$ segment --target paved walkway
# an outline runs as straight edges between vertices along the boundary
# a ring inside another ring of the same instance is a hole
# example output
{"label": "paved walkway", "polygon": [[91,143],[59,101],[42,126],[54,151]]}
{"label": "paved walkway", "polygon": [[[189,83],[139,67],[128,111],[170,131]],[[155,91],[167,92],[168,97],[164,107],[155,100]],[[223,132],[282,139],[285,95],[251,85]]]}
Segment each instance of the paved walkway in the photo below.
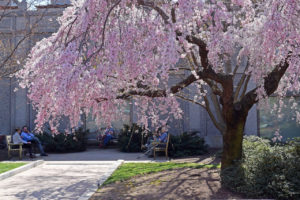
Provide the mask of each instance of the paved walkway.
{"label": "paved walkway", "polygon": [[[36,159],[32,159],[25,157],[23,161],[45,160],[44,164],[1,181],[0,182],[0,200],[36,200],[54,200],[58,199],[69,200],[74,200],[78,199],[83,200],[84,198],[79,199],[89,193],[93,193],[97,189],[97,185],[104,182],[117,167],[120,163],[120,160],[124,160],[124,162],[149,162],[154,161],[153,158],[149,158],[140,153],[125,153],[115,149],[105,149],[93,148],[86,151],[74,153],[54,154],[50,153],[48,157],[42,157],[38,156]],[[161,162],[165,162],[166,160],[164,156],[160,156],[156,161]],[[18,158],[16,157],[11,160],[18,160]]]}
{"label": "paved walkway", "polygon": [[121,161],[53,161],[48,161],[43,164],[35,168],[23,172],[7,179],[0,181],[0,200],[33,200],[37,199],[42,200],[52,200],[59,199],[70,200],[83,199],[88,193],[92,193],[97,189],[97,185],[105,180],[117,168]]}
{"label": "paved walkway", "polygon": [[[117,149],[104,149],[94,148],[90,148],[83,152],[67,153],[49,153],[49,156],[45,157],[41,157],[38,155],[36,159],[30,159],[29,157],[25,157],[23,160],[29,161],[34,160],[42,160],[40,159],[47,161],[112,161],[123,160],[126,162],[137,162],[154,161],[153,157],[152,159],[146,156],[142,153],[131,153],[121,152]],[[166,161],[166,158],[163,156],[158,156],[156,160],[155,161]],[[18,161],[18,157],[15,157],[11,160],[15,160]]]}
{"label": "paved walkway", "polygon": [[92,149],[87,149],[87,151],[75,153],[61,154],[49,154],[49,156],[48,157],[44,157],[44,160],[51,161],[68,160],[72,161],[70,160],[100,161],[115,161],[121,159],[125,161],[139,161],[146,160],[150,161],[154,159],[150,158],[149,158],[145,156],[144,157],[142,153],[129,153],[121,152],[117,149],[108,149],[90,148]]}

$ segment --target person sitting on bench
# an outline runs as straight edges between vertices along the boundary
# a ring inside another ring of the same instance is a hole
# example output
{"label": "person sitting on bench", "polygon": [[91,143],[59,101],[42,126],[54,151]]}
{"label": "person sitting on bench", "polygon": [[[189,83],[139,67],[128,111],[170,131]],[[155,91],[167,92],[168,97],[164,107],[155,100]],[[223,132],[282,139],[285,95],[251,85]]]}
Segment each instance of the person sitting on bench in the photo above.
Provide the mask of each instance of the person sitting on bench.
{"label": "person sitting on bench", "polygon": [[115,138],[114,135],[114,130],[112,126],[111,125],[107,126],[107,127],[104,133],[103,146],[107,146],[109,144],[110,140],[114,139]]}
{"label": "person sitting on bench", "polygon": [[159,141],[160,134],[161,128],[158,129],[158,130],[154,132],[151,136],[148,137],[146,144],[141,147],[143,148],[147,148],[148,151],[152,146],[153,141],[154,143]]}
{"label": "person sitting on bench", "polygon": [[47,156],[49,155],[45,153],[40,141],[34,134],[30,133],[27,126],[24,126],[22,130],[21,137],[24,141],[29,142],[30,142],[37,145],[39,149],[41,154],[39,155],[43,156]]}
{"label": "person sitting on bench", "polygon": [[13,143],[17,145],[18,144],[23,144],[24,148],[27,148],[30,155],[30,158],[34,158],[35,157],[32,153],[32,149],[31,142],[28,142],[22,139],[20,135],[21,133],[21,131],[18,127],[17,129],[16,127],[15,132],[13,136]]}
{"label": "person sitting on bench", "polygon": [[163,147],[165,146],[167,141],[168,135],[167,127],[165,126],[164,125],[161,129],[161,133],[157,140],[152,141],[150,145],[147,145],[147,149],[148,149],[145,153],[145,155],[147,155],[151,157],[153,156],[153,148],[156,147]]}
{"label": "person sitting on bench", "polygon": [[159,140],[160,143],[166,143],[167,141],[168,132],[166,127],[164,127],[166,126],[162,127],[161,134],[158,140]]}

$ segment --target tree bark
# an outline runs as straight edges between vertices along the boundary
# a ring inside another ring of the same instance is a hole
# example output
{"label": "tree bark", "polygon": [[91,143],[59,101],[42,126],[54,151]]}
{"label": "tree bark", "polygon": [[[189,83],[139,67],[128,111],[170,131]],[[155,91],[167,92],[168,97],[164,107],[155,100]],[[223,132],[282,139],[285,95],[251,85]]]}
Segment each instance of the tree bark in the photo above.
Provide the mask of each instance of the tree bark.
{"label": "tree bark", "polygon": [[226,124],[226,128],[223,134],[223,151],[221,163],[221,168],[224,169],[232,165],[236,160],[240,160],[242,156],[242,146],[245,124],[246,124],[247,116],[249,111],[252,106],[249,107],[245,104],[239,103],[234,103],[234,94],[233,79],[229,77],[225,83],[224,81],[223,88],[223,93],[221,97],[222,111],[222,116]]}
{"label": "tree bark", "polygon": [[[221,162],[221,166],[222,170],[234,164],[234,162],[241,159],[242,155],[242,147],[244,131],[245,126],[249,110],[251,109],[254,104],[258,101],[257,99],[256,88],[250,91],[237,102],[234,102],[233,80],[227,79],[227,81],[222,84],[224,91],[221,97],[222,110],[222,114],[226,125],[226,129],[223,135],[223,153]],[[267,95],[269,96],[275,92],[282,77],[285,73],[289,65],[286,59],[285,63],[278,64],[273,70],[265,79],[264,87]]]}
{"label": "tree bark", "polygon": [[223,133],[223,151],[221,163],[221,169],[224,169],[232,165],[236,161],[241,159],[242,155],[242,146],[244,131],[245,124],[247,119],[243,117],[232,121],[234,122],[233,123],[227,124],[227,127],[225,133]]}

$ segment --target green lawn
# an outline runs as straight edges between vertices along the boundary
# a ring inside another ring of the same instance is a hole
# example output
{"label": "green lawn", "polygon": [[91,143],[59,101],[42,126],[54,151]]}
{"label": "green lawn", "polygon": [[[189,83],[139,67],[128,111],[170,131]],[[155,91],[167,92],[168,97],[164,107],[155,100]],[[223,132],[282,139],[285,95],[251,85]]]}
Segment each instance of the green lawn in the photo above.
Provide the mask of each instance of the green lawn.
{"label": "green lawn", "polygon": [[24,165],[27,163],[0,163],[0,174],[13,169]]}
{"label": "green lawn", "polygon": [[139,175],[143,175],[147,174],[152,173],[179,168],[220,168],[221,164],[213,164],[209,165],[193,163],[182,163],[167,162],[163,163],[125,163],[120,166],[104,183],[103,185],[105,185],[116,182],[117,181],[122,181],[127,180],[135,176]]}

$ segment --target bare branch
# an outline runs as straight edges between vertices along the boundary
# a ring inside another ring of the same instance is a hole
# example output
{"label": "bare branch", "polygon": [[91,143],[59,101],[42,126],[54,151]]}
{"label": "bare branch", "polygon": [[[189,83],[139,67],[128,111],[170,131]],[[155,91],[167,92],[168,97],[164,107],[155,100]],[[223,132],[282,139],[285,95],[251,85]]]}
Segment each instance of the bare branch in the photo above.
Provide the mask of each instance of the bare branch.
{"label": "bare branch", "polygon": [[244,87],[239,99],[240,100],[244,97],[247,90],[248,84],[250,80],[251,76],[249,74],[246,79],[246,81],[244,85]]}
{"label": "bare branch", "polygon": [[204,79],[204,80],[210,87],[213,93],[214,94],[220,96],[222,95],[222,90],[216,85],[218,84],[213,83],[215,82],[208,79]]}
{"label": "bare branch", "polygon": [[164,21],[165,24],[169,24],[170,23],[169,21],[169,17],[161,8],[157,6],[155,2],[151,1],[143,0],[137,0],[137,2],[139,5],[148,7],[153,9],[161,16]]}
{"label": "bare branch", "polygon": [[[7,62],[14,60],[14,58],[12,57],[16,56],[16,53],[17,51],[20,47],[22,43],[34,33],[34,29],[38,26],[40,22],[44,17],[48,10],[49,9],[45,9],[41,14],[39,18],[33,23],[35,24],[30,24],[30,22],[26,23],[29,28],[25,29],[25,33],[19,41],[14,46],[1,62],[0,64],[0,68],[2,71],[0,75],[1,77],[7,76],[16,72],[20,69],[19,68],[17,65],[14,69],[10,62],[10,64]],[[7,13],[5,13],[6,10],[5,7],[1,14],[0,21],[4,18],[4,17],[9,16],[15,12],[15,10],[11,12]],[[16,4],[22,8],[25,6],[26,2],[24,1],[23,1]],[[15,31],[14,30],[13,35],[22,34],[24,33],[24,30],[20,31]],[[25,16],[27,15],[26,10],[21,11],[24,12]],[[9,69],[5,71],[6,65],[10,65],[7,68]],[[25,59],[25,56],[21,58]],[[7,8],[8,9],[12,7]],[[17,6],[16,9],[18,8]]]}
{"label": "bare branch", "polygon": [[[74,24],[78,18],[78,16],[69,24],[67,25],[70,26],[70,27],[65,38],[65,46],[67,46],[68,45],[67,40],[70,33],[72,29]],[[75,39],[74,37],[73,39]]]}
{"label": "bare branch", "polygon": [[102,34],[102,39],[100,47],[87,58],[84,62],[84,64],[88,63],[93,56],[100,52],[104,45],[105,37],[105,32],[108,20],[109,17],[114,8],[120,4],[121,0],[118,0],[109,10],[106,16],[103,27]]}
{"label": "bare branch", "polygon": [[206,108],[206,106],[198,102],[193,100],[193,99],[188,98],[181,95],[176,94],[175,96],[183,100],[188,101],[195,104],[200,106],[204,108],[205,110]]}
{"label": "bare branch", "polygon": [[[246,72],[247,71],[249,66],[249,62],[247,60],[247,66],[246,66],[243,74],[237,85],[237,88],[234,94],[234,102],[238,101],[238,96],[239,98],[240,91],[246,78],[247,77]],[[234,74],[235,76],[235,73]]]}
{"label": "bare branch", "polygon": [[235,76],[240,65],[236,64],[236,65],[233,72],[233,76]]}
{"label": "bare branch", "polygon": [[210,107],[210,104],[208,99],[205,95],[204,98],[204,100],[206,105],[206,109],[213,123],[220,132],[223,133],[225,131],[225,127],[223,127],[223,126],[220,122],[219,123],[216,119]]}
{"label": "bare branch", "polygon": [[214,105],[217,118],[222,125],[223,123],[224,128],[225,127],[225,123],[222,116],[222,110],[220,104],[216,95],[215,94],[211,94],[211,97],[213,105]]}

